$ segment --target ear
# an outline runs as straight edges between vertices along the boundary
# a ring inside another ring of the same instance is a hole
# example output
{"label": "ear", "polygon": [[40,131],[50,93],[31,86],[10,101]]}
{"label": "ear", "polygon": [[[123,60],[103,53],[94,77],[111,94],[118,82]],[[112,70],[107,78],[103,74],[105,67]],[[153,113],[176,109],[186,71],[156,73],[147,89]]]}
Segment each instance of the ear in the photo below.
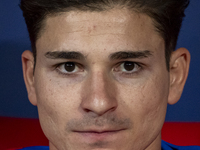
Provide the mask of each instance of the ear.
{"label": "ear", "polygon": [[172,53],[170,61],[170,85],[168,101],[169,104],[175,104],[180,98],[182,94],[183,89],[188,75],[189,70],[190,58],[190,54],[188,50],[184,48],[180,48],[178,49]]}
{"label": "ear", "polygon": [[34,105],[37,105],[36,95],[35,91],[34,80],[34,58],[32,52],[27,50],[22,53],[22,63],[23,75],[26,87],[28,94],[29,101]]}

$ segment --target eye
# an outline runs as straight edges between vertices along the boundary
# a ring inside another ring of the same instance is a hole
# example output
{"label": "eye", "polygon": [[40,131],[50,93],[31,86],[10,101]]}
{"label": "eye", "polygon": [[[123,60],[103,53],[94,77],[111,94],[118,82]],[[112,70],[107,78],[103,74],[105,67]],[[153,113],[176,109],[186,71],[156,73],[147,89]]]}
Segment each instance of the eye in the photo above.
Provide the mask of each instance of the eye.
{"label": "eye", "polygon": [[74,71],[76,67],[75,63],[71,62],[66,63],[64,65],[64,69],[68,72],[73,72]]}
{"label": "eye", "polygon": [[58,65],[56,69],[61,73],[64,74],[71,74],[81,72],[82,70],[79,64],[78,66],[76,63],[72,62],[65,62],[67,63],[63,63],[59,65]]}
{"label": "eye", "polygon": [[134,62],[127,61],[122,63],[120,65],[114,69],[114,71],[125,73],[132,74],[130,73],[135,73],[140,70],[141,66],[138,64]]}
{"label": "eye", "polygon": [[132,71],[134,68],[135,70],[136,64],[132,62],[124,62],[122,65],[124,69],[124,70],[128,71]]}

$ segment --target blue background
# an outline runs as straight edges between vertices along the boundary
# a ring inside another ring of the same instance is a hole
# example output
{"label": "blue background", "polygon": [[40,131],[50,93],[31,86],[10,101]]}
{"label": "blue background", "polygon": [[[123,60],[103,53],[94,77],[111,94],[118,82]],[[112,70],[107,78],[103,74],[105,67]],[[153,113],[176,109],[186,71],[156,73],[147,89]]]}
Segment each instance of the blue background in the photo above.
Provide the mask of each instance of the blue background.
{"label": "blue background", "polygon": [[[0,7],[0,74],[0,116],[22,117],[29,118],[37,118],[37,109],[34,105],[33,107],[28,100],[22,74],[21,59],[21,53],[25,50],[30,48],[30,44],[26,27],[21,11],[18,5],[20,0],[1,0]],[[190,121],[194,122],[196,121],[200,122],[200,54],[200,0],[191,0],[190,4],[186,11],[186,17],[184,20],[182,28],[180,34],[177,47],[185,47],[190,50],[191,56],[191,66],[189,76],[182,96],[179,102],[176,104],[168,107],[168,113],[167,111],[166,121]]]}

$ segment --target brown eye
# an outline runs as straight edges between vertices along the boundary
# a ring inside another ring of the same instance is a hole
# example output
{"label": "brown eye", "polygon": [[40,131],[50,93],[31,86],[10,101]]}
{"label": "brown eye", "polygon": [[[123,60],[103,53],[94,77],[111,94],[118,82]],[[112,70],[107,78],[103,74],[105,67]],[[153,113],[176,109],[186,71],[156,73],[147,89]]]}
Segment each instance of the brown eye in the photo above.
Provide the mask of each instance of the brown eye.
{"label": "brown eye", "polygon": [[132,71],[135,67],[135,63],[133,62],[124,62],[124,69],[127,71]]}
{"label": "brown eye", "polygon": [[120,64],[120,65],[115,68],[114,67],[114,71],[119,72],[121,72],[129,74],[137,73],[141,68],[140,64],[135,62],[127,61],[124,62]]}
{"label": "brown eye", "polygon": [[60,64],[59,63],[56,67],[56,71],[57,69],[58,73],[62,73],[64,75],[76,75],[80,74],[79,75],[84,72],[84,68],[81,64],[74,62],[65,62]]}
{"label": "brown eye", "polygon": [[64,64],[64,69],[68,72],[73,72],[74,71],[76,67],[75,63],[71,62],[68,62]]}

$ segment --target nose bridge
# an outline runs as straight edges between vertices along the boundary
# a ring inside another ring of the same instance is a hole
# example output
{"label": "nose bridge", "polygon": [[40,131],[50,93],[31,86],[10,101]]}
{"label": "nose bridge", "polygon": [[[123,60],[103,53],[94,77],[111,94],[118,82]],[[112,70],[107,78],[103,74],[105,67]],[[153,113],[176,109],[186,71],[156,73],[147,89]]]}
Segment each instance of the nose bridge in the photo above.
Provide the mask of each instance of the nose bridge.
{"label": "nose bridge", "polygon": [[92,112],[99,115],[102,115],[107,112],[112,110],[112,111],[116,109],[117,105],[117,101],[114,95],[114,85],[109,77],[106,73],[101,70],[97,70],[92,72],[87,81],[85,87],[86,85],[87,91],[85,94],[86,94],[82,100],[82,101],[81,105],[84,110],[88,112]]}
{"label": "nose bridge", "polygon": [[93,97],[99,99],[103,98],[106,98],[109,91],[106,90],[107,87],[105,86],[110,83],[108,82],[110,81],[107,81],[104,73],[100,71],[97,71],[96,73],[95,71],[91,78],[91,89],[93,94],[90,96],[95,96]]}

